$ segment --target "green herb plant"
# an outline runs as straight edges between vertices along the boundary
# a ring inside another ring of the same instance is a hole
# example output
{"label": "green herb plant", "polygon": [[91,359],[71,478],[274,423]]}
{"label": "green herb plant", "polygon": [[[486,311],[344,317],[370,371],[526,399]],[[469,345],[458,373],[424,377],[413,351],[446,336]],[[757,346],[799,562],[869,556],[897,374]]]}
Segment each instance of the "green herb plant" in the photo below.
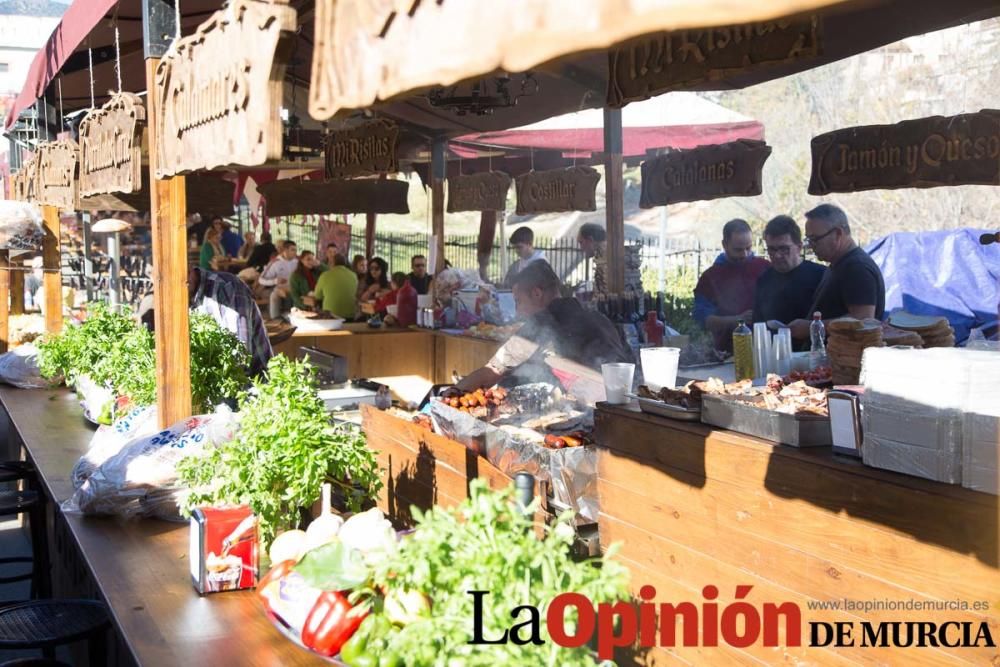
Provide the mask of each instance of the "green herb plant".
{"label": "green herb plant", "polygon": [[[627,569],[612,558],[617,549],[614,545],[603,558],[574,562],[570,551],[573,538],[572,513],[565,513],[538,539],[531,518],[517,511],[512,489],[493,493],[481,479],[470,484],[470,497],[457,507],[446,509],[436,506],[424,514],[415,507],[416,531],[401,542],[399,550],[375,566],[373,590],[358,590],[353,599],[362,600],[376,590],[418,591],[432,599],[432,613],[406,625],[388,640],[387,652],[404,657],[407,666],[456,665],[489,667],[533,665],[595,665],[598,661],[588,648],[563,648],[550,641],[542,644],[469,645],[473,635],[474,601],[468,590],[489,591],[483,602],[483,638],[497,638],[513,625],[510,613],[517,605],[533,605],[540,609],[543,637],[547,606],[554,597],[565,592],[581,593],[595,604],[629,599]],[[576,618],[566,615],[566,631],[574,635]]]}
{"label": "green herb plant", "polygon": [[68,324],[60,334],[48,334],[38,342],[39,354],[39,369],[42,376],[52,380],[62,375],[68,386],[72,386],[81,375],[87,374],[98,384],[110,383],[116,377],[117,367],[116,358],[120,356],[119,349],[122,340],[137,327],[127,313],[117,312],[104,302],[88,303],[86,320],[79,324]]}
{"label": "green herb plant", "polygon": [[192,489],[181,508],[186,512],[201,505],[230,504],[248,504],[257,517],[261,545],[265,551],[278,532],[298,526],[300,519],[299,508],[312,505],[320,496],[321,483],[328,481],[342,488],[351,510],[359,510],[363,502],[377,493],[382,484],[373,451],[367,448],[364,435],[358,430],[330,423],[323,401],[319,396],[313,370],[307,363],[293,361],[281,354],[271,359],[266,372],[267,380],[256,380],[251,390],[240,394],[241,425],[237,438],[209,451],[201,457],[188,457],[179,464],[180,479]]}
{"label": "green herb plant", "polygon": [[237,397],[248,384],[247,369],[250,363],[250,355],[247,349],[232,332],[221,327],[213,317],[203,313],[191,312],[189,321],[192,403],[196,412],[209,410],[224,399]]}

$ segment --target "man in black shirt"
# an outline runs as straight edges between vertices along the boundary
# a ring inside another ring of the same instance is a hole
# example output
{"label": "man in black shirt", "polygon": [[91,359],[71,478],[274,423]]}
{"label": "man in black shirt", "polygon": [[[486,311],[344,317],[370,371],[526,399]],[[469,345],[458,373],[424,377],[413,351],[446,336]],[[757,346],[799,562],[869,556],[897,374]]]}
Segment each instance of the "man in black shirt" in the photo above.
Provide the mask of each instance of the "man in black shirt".
{"label": "man in black shirt", "polygon": [[789,216],[779,215],[767,223],[763,234],[771,265],[757,281],[753,308],[753,322],[775,322],[783,325],[798,319],[810,319],[812,314],[810,310],[817,288],[826,272],[826,267],[802,258],[802,247],[801,232],[797,223]]}
{"label": "man in black shirt", "polygon": [[[806,213],[806,242],[819,259],[830,263],[830,268],[817,289],[810,311],[819,311],[825,321],[845,316],[861,319],[870,318],[883,319],[885,307],[885,285],[880,269],[864,250],[857,245],[852,238],[846,214],[840,208],[830,204],[823,204]],[[790,323],[793,338],[809,339],[809,318]]]}
{"label": "man in black shirt", "polygon": [[265,232],[261,234],[261,243],[254,248],[247,261],[247,267],[254,268],[259,272],[263,272],[264,268],[269,264],[272,257],[277,254],[277,248],[272,242],[272,238],[270,232]]}
{"label": "man in black shirt", "polygon": [[518,313],[527,320],[519,331],[506,342],[486,365],[465,377],[456,387],[463,392],[491,386],[504,379],[513,384],[541,381],[555,382],[544,361],[545,354],[553,354],[599,371],[602,363],[629,362],[635,361],[612,322],[598,312],[584,310],[576,298],[560,298],[560,281],[547,262],[532,262],[513,278],[513,293]]}
{"label": "man in black shirt", "polygon": [[407,279],[412,287],[416,290],[418,295],[428,295],[433,276],[428,273],[427,257],[420,255],[414,255],[411,260],[411,273],[407,275]]}

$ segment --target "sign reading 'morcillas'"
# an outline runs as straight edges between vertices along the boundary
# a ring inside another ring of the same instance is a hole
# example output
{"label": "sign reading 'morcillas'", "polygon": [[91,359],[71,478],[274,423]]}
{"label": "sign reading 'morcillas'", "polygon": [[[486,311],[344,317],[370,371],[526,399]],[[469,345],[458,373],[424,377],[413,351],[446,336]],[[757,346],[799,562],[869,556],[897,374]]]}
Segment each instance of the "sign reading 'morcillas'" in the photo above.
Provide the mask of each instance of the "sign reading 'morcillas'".
{"label": "sign reading 'morcillas'", "polygon": [[101,194],[138,192],[142,185],[141,144],[142,132],[145,119],[145,109],[141,98],[131,93],[118,93],[99,109],[92,110],[79,125],[80,159],[80,195],[86,197]]}
{"label": "sign reading 'morcillas'", "polygon": [[159,178],[196,170],[230,166],[254,166],[282,157],[282,124],[280,114],[285,67],[290,56],[296,27],[296,11],[284,0],[233,0],[224,8],[216,12],[191,35],[181,38],[160,62],[156,72],[156,83],[160,108],[156,173]]}
{"label": "sign reading 'morcillas'", "polygon": [[812,174],[808,190],[810,194],[819,195],[835,192],[852,192],[875,189],[920,188],[968,184],[1000,185],[1000,110],[983,110],[979,112],[948,117],[938,116],[905,121],[892,125],[861,126],[837,130],[817,136],[812,141]]}
{"label": "sign reading 'morcillas'", "polygon": [[761,176],[763,165],[773,150],[762,141],[739,140],[725,144],[701,146],[690,150],[678,150],[643,162],[641,166],[641,184],[640,207],[649,208],[678,202],[707,200],[724,197],[760,195],[762,191]]}
{"label": "sign reading 'morcillas'", "polygon": [[396,156],[398,133],[398,127],[392,120],[376,119],[350,129],[331,131],[324,141],[325,165],[325,175],[328,180],[363,175],[392,173],[398,170]]}
{"label": "sign reading 'morcillas'", "polygon": [[527,173],[516,178],[516,188],[517,198],[516,215],[535,213],[577,211],[596,211],[596,186],[600,179],[600,174],[592,167],[580,166]]}
{"label": "sign reading 'morcillas'", "polygon": [[61,139],[56,141],[40,144],[38,148],[38,163],[36,201],[40,204],[54,206],[64,210],[74,210],[78,207],[79,197],[77,172],[78,168],[79,152],[77,143],[70,139]]}
{"label": "sign reading 'morcillas'", "polygon": [[493,171],[471,175],[448,178],[448,202],[447,211],[450,213],[468,211],[501,211],[505,209],[507,196],[511,183],[511,178],[507,173]]}

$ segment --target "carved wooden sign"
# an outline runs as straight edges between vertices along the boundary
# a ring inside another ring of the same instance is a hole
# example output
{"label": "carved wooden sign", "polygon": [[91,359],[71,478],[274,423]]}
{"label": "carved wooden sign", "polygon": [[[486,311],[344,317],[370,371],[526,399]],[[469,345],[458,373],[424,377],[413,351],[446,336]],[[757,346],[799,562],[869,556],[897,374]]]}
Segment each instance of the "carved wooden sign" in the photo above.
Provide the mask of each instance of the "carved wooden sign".
{"label": "carved wooden sign", "polygon": [[448,178],[448,202],[447,211],[451,213],[467,211],[501,211],[505,209],[507,196],[512,180],[508,174],[501,172],[488,172],[477,174]]}
{"label": "carved wooden sign", "polygon": [[211,169],[226,166],[255,166],[282,157],[282,125],[280,114],[285,67],[290,56],[296,25],[296,11],[283,0],[234,0],[199,26],[196,32],[177,41],[157,66],[156,81],[160,108],[156,175],[160,178],[201,169]]}
{"label": "carved wooden sign", "polygon": [[680,202],[698,201],[726,197],[759,195],[762,191],[761,173],[764,164],[773,150],[762,141],[739,140],[725,144],[702,146],[688,150],[677,150],[644,162],[641,166],[641,185],[640,208],[649,208]]}
{"label": "carved wooden sign", "polygon": [[592,167],[569,167],[569,168],[527,173],[516,178],[517,205],[516,210],[517,215],[537,213],[575,211],[596,211],[596,187],[601,175]]}
{"label": "carved wooden sign", "polygon": [[266,213],[270,216],[306,214],[390,213],[399,214],[409,214],[407,199],[409,183],[403,180],[363,179],[328,181],[288,179],[282,179],[261,185],[258,189],[266,201]]}
{"label": "carved wooden sign", "polygon": [[398,127],[393,121],[377,119],[353,128],[330,132],[324,143],[325,163],[325,175],[328,180],[363,175],[391,173],[397,171],[396,151],[398,136]]}
{"label": "carved wooden sign", "polygon": [[76,210],[79,200],[79,195],[77,175],[79,156],[78,144],[70,139],[62,139],[57,141],[40,144],[38,148],[38,176],[36,198],[38,203],[57,207],[63,210]]}
{"label": "carved wooden sign", "polygon": [[800,18],[663,33],[641,39],[609,51],[608,105],[619,108],[630,102],[643,100],[668,91],[688,87],[701,82],[715,80],[737,73],[817,57],[821,52],[819,19],[813,15]]}
{"label": "carved wooden sign", "polygon": [[833,192],[852,192],[875,189],[920,188],[968,184],[1000,185],[1000,110],[983,110],[979,112],[948,117],[937,116],[905,121],[892,125],[862,126],[837,130],[817,136],[812,141],[812,173],[808,190],[810,194],[821,195]]}
{"label": "carved wooden sign", "polygon": [[37,153],[23,161],[19,170],[12,175],[11,182],[12,198],[19,201],[33,203],[37,201],[37,189],[38,167]]}
{"label": "carved wooden sign", "polygon": [[137,192],[142,187],[141,147],[142,133],[146,116],[142,99],[131,93],[117,93],[99,109],[91,111],[81,122],[79,128],[80,158],[80,195],[84,197],[100,194]]}

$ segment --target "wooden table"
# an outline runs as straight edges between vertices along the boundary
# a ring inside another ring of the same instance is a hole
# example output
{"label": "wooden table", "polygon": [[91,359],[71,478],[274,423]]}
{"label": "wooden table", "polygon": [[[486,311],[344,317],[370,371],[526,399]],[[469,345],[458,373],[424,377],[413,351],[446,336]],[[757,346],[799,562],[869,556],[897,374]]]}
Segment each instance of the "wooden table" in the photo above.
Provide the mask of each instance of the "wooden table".
{"label": "wooden table", "polygon": [[[252,591],[224,593],[201,597],[193,590],[189,573],[187,525],[148,519],[131,521],[67,514],[56,511],[53,546],[54,570],[60,569],[62,559],[72,560],[67,552],[77,552],[91,586],[81,586],[93,590],[108,603],[121,642],[112,663],[173,667],[240,665],[280,666],[326,664],[283,637],[268,620]],[[0,386],[0,399],[12,422],[12,437],[19,437],[28,457],[38,469],[47,494],[55,506],[70,497],[73,491],[69,476],[73,465],[87,448],[94,431],[83,420],[77,400],[69,391],[25,390]],[[56,583],[74,578],[56,571]],[[57,594],[69,594],[65,584],[57,588]]]}

